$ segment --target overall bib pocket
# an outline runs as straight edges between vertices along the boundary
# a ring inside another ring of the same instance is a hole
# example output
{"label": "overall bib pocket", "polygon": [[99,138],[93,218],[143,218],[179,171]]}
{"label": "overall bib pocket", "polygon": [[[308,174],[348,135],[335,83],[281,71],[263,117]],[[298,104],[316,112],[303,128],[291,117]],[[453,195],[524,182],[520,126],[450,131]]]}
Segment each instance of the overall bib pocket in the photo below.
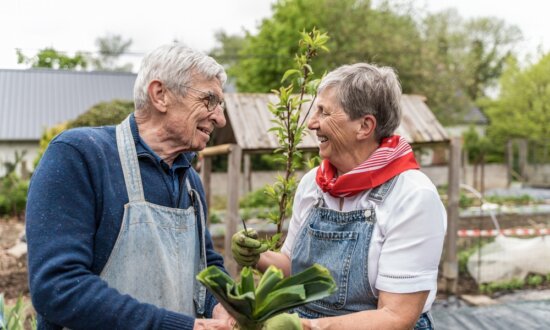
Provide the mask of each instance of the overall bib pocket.
{"label": "overall bib pocket", "polygon": [[314,228],[312,222],[305,229],[301,238],[296,244],[296,250],[301,251],[299,260],[295,260],[296,264],[293,264],[293,274],[301,271],[316,262],[323,265],[329,269],[338,287],[336,292],[332,295],[321,300],[310,303],[323,308],[336,309],[340,309],[345,306],[348,292],[350,269],[351,268],[352,256],[359,236],[358,232],[352,231],[325,231]]}

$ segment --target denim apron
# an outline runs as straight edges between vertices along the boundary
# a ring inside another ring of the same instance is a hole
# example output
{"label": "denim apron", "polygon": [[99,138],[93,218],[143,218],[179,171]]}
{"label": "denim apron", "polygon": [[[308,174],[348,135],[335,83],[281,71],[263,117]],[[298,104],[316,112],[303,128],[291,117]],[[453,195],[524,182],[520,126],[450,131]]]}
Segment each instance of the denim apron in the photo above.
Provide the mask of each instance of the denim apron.
{"label": "denim apron", "polygon": [[[360,311],[377,309],[378,299],[371,288],[368,273],[368,263],[369,249],[376,220],[375,203],[383,203],[386,197],[391,191],[398,177],[398,175],[385,183],[372,189],[368,196],[370,203],[367,209],[344,212],[328,209],[320,191],[318,199],[311,209],[305,222],[296,237],[291,260],[293,274],[303,271],[315,263],[321,264],[329,269],[338,287],[336,292],[330,296],[294,309],[300,316],[306,318],[316,318],[343,315]],[[433,329],[433,322],[429,313],[423,313],[416,324],[415,329]]]}
{"label": "denim apron", "polygon": [[120,231],[116,243],[104,268],[100,275],[109,285],[123,294],[128,294],[140,301],[173,311],[189,315],[203,315],[207,289],[196,281],[195,276],[206,267],[204,230],[205,226],[205,218],[198,191],[192,190],[188,180],[185,181],[193,204],[188,209],[172,208],[149,203],[145,200],[135,145],[128,118],[116,128],[117,144],[129,199],[129,203],[124,206],[124,214]]}

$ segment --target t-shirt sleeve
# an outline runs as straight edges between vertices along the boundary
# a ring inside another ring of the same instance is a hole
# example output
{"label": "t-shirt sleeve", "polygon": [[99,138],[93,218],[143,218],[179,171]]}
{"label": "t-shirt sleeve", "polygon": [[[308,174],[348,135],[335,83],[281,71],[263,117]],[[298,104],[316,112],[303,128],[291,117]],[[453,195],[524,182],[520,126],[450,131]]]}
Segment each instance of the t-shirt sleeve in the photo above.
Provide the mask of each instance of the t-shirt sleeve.
{"label": "t-shirt sleeve", "polygon": [[446,229],[446,214],[445,209],[437,193],[432,189],[420,188],[407,194],[402,200],[398,201],[396,207],[392,209],[389,220],[385,228],[381,228],[384,236],[376,281],[376,289],[394,293],[408,293],[436,289],[438,268]]}
{"label": "t-shirt sleeve", "polygon": [[312,170],[305,175],[301,180],[295,193],[293,205],[293,213],[289,225],[288,232],[281,250],[282,253],[291,258],[292,249],[296,238],[305,219],[311,205],[312,194],[315,192],[315,182],[314,177],[315,170]]}

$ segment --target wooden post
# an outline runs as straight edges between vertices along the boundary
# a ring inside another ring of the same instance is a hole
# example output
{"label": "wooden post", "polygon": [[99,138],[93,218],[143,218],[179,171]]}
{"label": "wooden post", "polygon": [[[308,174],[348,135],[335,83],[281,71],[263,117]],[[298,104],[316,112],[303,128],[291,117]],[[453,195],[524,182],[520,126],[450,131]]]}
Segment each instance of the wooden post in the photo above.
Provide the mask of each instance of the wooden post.
{"label": "wooden post", "polygon": [[232,277],[236,278],[238,269],[237,264],[233,258],[231,250],[231,238],[237,231],[237,225],[239,222],[239,198],[241,170],[242,150],[237,144],[232,144],[229,149],[228,169],[227,210],[225,220],[226,230],[225,228],[224,247],[225,265],[227,270]]}
{"label": "wooden post", "polygon": [[522,179],[522,183],[524,183],[528,181],[527,174],[527,170],[526,172],[527,166],[528,144],[526,139],[520,139],[518,142],[518,157],[519,173]]}
{"label": "wooden post", "polygon": [[447,212],[448,218],[447,233],[445,243],[445,258],[443,264],[443,276],[445,280],[445,289],[447,293],[457,294],[458,270],[457,245],[457,233],[459,217],[459,196],[460,174],[461,137],[453,137],[451,141],[450,148],[449,168]]}
{"label": "wooden post", "polygon": [[251,158],[250,154],[246,154],[243,156],[244,160],[243,170],[244,172],[244,178],[243,182],[244,186],[244,194],[246,194],[252,191],[251,168]]}
{"label": "wooden post", "polygon": [[484,195],[485,191],[485,154],[483,150],[480,156],[480,190],[479,190],[482,195]]}
{"label": "wooden post", "polygon": [[[205,197],[208,208],[209,211],[211,207],[211,179],[212,161],[211,157],[203,155],[201,161],[201,171],[200,173],[205,193]],[[207,221],[209,221],[208,218]]]}
{"label": "wooden post", "polygon": [[469,164],[469,154],[467,149],[463,149],[462,158],[462,163],[461,161],[462,167],[462,180],[464,183],[468,184],[468,180],[469,174],[467,173]]}
{"label": "wooden post", "polygon": [[512,182],[513,176],[512,177],[513,165],[514,154],[513,149],[513,140],[508,140],[507,145],[506,153],[507,161],[507,184],[508,188],[510,187]]}

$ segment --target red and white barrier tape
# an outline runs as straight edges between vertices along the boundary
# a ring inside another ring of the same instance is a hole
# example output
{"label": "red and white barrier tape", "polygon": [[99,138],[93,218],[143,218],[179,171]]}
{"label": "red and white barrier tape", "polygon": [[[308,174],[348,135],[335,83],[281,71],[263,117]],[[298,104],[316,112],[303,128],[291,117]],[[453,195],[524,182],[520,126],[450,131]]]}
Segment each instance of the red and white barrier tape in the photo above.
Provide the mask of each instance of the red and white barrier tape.
{"label": "red and white barrier tape", "polygon": [[[509,236],[539,236],[550,235],[550,229],[545,228],[543,229],[535,229],[519,228],[514,229],[504,229],[500,230],[501,234]],[[458,230],[458,237],[492,237],[497,236],[498,232],[496,229],[488,230],[471,229],[469,230]]]}

